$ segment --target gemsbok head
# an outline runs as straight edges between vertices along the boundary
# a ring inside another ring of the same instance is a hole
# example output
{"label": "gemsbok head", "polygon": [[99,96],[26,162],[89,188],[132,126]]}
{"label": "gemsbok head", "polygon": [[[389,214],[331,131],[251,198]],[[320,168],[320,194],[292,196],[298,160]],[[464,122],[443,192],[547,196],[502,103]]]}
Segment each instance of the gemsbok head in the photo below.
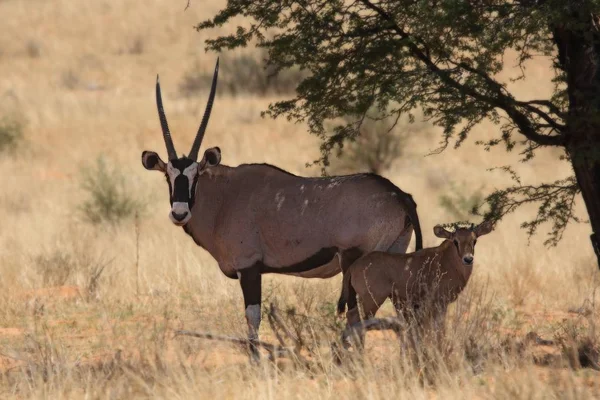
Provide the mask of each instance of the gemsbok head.
{"label": "gemsbok head", "polygon": [[168,157],[167,162],[163,161],[155,151],[143,151],[142,156],[142,163],[146,169],[159,171],[165,174],[169,189],[171,208],[169,215],[172,222],[179,227],[185,225],[192,217],[191,210],[195,200],[195,193],[198,176],[206,170],[219,164],[221,159],[221,153],[218,147],[209,148],[204,153],[202,159],[198,162],[198,154],[209,120],[215,96],[218,78],[219,60],[217,60],[208,101],[202,120],[191,148],[188,154],[178,157],[171,135],[163,106],[160,83],[158,75],[156,85],[156,99],[159,117]]}

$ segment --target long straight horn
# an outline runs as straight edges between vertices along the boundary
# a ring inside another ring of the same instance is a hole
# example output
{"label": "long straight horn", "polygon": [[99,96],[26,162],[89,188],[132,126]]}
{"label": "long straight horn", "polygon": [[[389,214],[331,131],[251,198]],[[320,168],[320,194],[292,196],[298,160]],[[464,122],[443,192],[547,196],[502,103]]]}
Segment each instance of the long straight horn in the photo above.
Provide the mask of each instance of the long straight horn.
{"label": "long straight horn", "polygon": [[219,61],[218,57],[216,64],[214,73],[210,92],[209,97],[202,121],[199,128],[188,157],[193,160],[197,160],[198,154],[207,126],[210,116],[213,104],[216,91],[218,77]]}
{"label": "long straight horn", "polygon": [[159,77],[157,74],[156,89],[156,99],[159,117],[166,147],[168,154],[168,159],[171,160],[177,159],[175,148],[172,140],[167,121],[162,102],[161,90],[160,88]]}

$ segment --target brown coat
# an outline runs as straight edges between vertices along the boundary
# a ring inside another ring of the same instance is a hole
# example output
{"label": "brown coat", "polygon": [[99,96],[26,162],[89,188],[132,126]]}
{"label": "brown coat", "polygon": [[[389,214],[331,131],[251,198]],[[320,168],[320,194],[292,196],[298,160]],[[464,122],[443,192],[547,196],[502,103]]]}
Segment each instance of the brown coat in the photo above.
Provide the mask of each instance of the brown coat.
{"label": "brown coat", "polygon": [[470,228],[460,228],[452,233],[437,225],[434,229],[436,236],[447,239],[438,246],[406,254],[394,254],[382,252],[372,252],[360,258],[352,264],[344,278],[343,295],[347,297],[348,307],[347,318],[349,327],[361,321],[357,300],[359,300],[366,318],[372,318],[386,299],[391,299],[399,316],[406,318],[418,316],[419,322],[426,321],[421,318],[432,318],[438,322],[443,321],[448,304],[455,301],[467,284],[473,270],[474,248],[477,238],[490,232],[492,228],[491,222],[485,222],[478,226]]}

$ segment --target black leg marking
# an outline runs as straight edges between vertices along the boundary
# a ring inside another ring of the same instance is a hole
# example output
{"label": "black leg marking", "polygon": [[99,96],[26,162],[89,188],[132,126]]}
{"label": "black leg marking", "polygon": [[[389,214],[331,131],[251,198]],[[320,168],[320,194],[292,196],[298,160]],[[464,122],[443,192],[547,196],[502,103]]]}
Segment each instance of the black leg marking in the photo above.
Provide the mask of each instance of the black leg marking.
{"label": "black leg marking", "polygon": [[240,282],[244,297],[245,307],[252,305],[261,303],[261,274],[260,267],[263,263],[258,263],[253,266],[249,268],[240,271]]}
{"label": "black leg marking", "polygon": [[258,337],[258,332],[261,320],[261,269],[262,263],[258,263],[251,267],[240,271],[240,282],[243,294],[245,307],[245,314],[248,326],[248,338],[250,342],[250,350],[252,359],[258,361],[260,357],[258,349],[253,343]]}

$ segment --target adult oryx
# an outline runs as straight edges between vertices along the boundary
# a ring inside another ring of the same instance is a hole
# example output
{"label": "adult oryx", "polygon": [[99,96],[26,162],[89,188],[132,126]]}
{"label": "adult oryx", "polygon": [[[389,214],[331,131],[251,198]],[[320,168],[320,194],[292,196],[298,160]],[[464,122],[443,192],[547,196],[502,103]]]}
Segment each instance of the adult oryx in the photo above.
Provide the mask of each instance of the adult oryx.
{"label": "adult oryx", "polygon": [[[222,151],[217,147],[206,149],[201,160],[197,161],[199,149],[208,123],[215,95],[218,73],[217,61],[207,106],[189,155],[178,157],[173,144],[163,107],[159,82],[157,77],[156,94],[157,107],[169,159],[165,163],[156,152],[146,151],[142,152],[142,163],[146,169],[164,172],[169,188],[171,210],[169,216],[174,224],[182,227],[196,243],[212,255],[225,275],[233,279],[239,279],[243,293],[250,340],[256,339],[261,319],[261,273],[276,273],[307,277],[329,278],[344,271],[362,254],[376,250],[398,253],[406,252],[414,227],[416,238],[416,250],[422,249],[421,231],[415,203],[410,195],[402,191],[385,178],[374,174],[361,174],[335,177],[317,178],[299,177],[269,164],[247,164],[231,167],[220,164]],[[346,304],[341,301],[337,309],[343,313]],[[257,350],[253,348],[253,354],[257,357]]]}

